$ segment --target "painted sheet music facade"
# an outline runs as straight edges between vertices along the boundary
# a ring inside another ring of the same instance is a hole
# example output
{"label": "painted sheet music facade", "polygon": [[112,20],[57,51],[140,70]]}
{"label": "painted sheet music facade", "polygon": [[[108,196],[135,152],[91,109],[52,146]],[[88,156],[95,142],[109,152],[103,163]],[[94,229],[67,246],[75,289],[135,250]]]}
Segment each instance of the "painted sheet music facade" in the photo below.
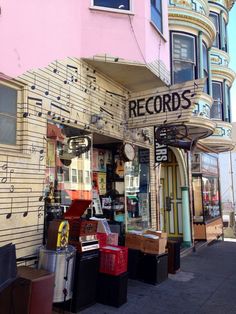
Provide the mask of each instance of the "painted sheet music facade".
{"label": "painted sheet music facade", "polygon": [[[138,130],[128,131],[126,112],[125,108],[128,91],[109,79],[101,75],[95,70],[84,62],[74,58],[69,58],[63,61],[56,61],[41,69],[29,71],[14,80],[1,79],[0,85],[9,86],[17,90],[16,145],[0,144],[0,245],[12,242],[16,244],[17,252],[17,257],[23,257],[35,254],[43,239],[44,207],[44,199],[47,186],[45,181],[47,136],[47,120],[69,125],[92,133],[98,133],[122,140],[133,142],[135,136],[135,144],[151,149],[150,154],[151,158],[150,164],[153,168],[153,146],[148,142],[144,142],[143,138]],[[151,184],[152,224],[156,223],[155,184]],[[99,129],[90,121],[93,114],[102,115],[104,123],[103,128]],[[154,174],[151,170],[151,183],[155,181]],[[152,128],[150,132],[152,137]]]}

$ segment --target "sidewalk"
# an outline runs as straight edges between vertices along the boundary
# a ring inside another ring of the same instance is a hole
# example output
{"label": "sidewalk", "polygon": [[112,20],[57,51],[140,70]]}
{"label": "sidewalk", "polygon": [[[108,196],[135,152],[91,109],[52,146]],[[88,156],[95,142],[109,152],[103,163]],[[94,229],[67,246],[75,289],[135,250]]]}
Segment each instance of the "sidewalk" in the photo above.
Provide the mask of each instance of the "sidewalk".
{"label": "sidewalk", "polygon": [[141,314],[171,313],[175,314],[204,313],[225,314],[236,313],[236,242],[226,242],[218,241],[211,245],[203,247],[195,253],[191,253],[181,259],[181,270],[175,275],[169,274],[168,280],[156,286],[146,284],[138,281],[130,280],[128,287],[128,302],[119,308],[97,304],[79,313],[86,314],[107,314],[114,313]]}

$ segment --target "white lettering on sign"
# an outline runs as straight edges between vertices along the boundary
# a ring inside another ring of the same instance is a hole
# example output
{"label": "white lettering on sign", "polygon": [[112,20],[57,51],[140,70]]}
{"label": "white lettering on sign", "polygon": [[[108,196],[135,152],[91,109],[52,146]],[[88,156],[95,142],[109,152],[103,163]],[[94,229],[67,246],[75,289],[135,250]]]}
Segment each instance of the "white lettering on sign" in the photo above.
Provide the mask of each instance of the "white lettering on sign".
{"label": "white lettering on sign", "polygon": [[[163,162],[167,162],[168,160],[168,147],[166,145],[160,144],[158,143],[156,137],[155,140],[155,161],[156,163]],[[154,130],[154,134],[156,134],[157,127],[155,127]],[[163,136],[165,136],[164,132],[162,135]]]}

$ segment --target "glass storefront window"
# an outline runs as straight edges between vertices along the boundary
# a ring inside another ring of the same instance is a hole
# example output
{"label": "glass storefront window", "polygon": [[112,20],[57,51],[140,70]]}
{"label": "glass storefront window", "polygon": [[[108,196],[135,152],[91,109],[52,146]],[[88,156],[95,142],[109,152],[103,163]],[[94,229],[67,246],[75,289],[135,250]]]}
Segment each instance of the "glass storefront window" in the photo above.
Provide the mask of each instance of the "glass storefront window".
{"label": "glass storefront window", "polygon": [[136,147],[136,155],[133,161],[127,162],[122,154],[122,143],[118,142],[105,146],[93,147],[84,153],[80,153],[81,143],[78,144],[80,139],[92,136],[93,135],[81,135],[81,130],[49,121],[47,133],[47,157],[45,187],[46,193],[45,202],[48,219],[60,218],[62,214],[69,210],[73,200],[74,201],[86,200],[89,206],[84,213],[87,217],[107,218],[111,222],[120,224],[123,230],[126,223],[126,229],[144,229],[150,227],[149,180],[149,150],[143,149]]}
{"label": "glass storefront window", "polygon": [[194,211],[194,222],[202,221],[206,221],[220,216],[221,215],[220,211],[219,190],[218,177],[197,175],[198,176],[193,176],[193,189]]}
{"label": "glass storefront window", "polygon": [[214,177],[204,177],[203,175],[202,180],[203,200],[204,217],[205,219],[206,220],[214,218],[220,216],[219,197],[219,193],[218,178]]}
{"label": "glass storefront window", "polygon": [[136,155],[135,159],[131,162],[126,162],[125,167],[125,186],[126,208],[126,212],[127,230],[141,230],[149,227],[150,225],[149,183],[149,151],[142,149],[136,149]]}

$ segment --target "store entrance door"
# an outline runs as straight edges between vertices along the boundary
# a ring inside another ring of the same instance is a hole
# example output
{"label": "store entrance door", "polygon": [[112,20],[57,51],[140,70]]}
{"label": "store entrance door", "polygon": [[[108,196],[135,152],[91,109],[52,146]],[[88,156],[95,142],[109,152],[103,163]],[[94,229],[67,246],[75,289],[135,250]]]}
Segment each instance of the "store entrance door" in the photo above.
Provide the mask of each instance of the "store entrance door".
{"label": "store entrance door", "polygon": [[182,228],[182,200],[181,195],[180,172],[179,167],[177,161],[173,152],[169,149],[168,156],[168,163],[162,164],[161,173],[161,177],[160,184],[161,182],[160,199],[160,205],[161,225],[163,230],[168,233],[168,238],[181,238],[183,233]]}

